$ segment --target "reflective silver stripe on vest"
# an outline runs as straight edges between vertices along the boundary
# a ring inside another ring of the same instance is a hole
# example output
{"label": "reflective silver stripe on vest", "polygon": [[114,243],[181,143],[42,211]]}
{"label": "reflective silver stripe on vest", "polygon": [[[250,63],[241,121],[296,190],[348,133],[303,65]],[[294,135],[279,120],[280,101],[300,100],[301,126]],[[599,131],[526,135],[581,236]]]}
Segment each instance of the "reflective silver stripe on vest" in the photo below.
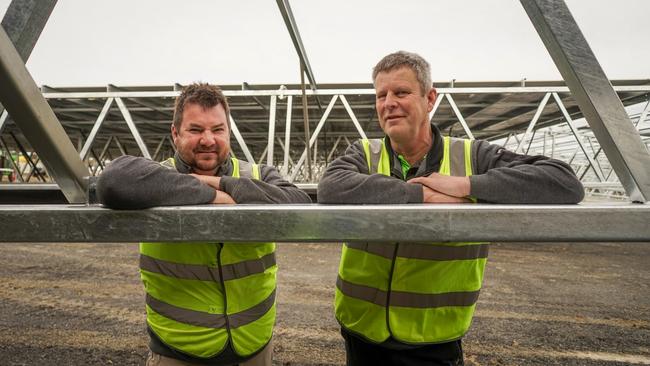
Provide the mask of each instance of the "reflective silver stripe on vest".
{"label": "reflective silver stripe on vest", "polygon": [[450,157],[450,176],[466,176],[465,159],[465,149],[464,145],[465,143],[463,139],[454,138],[450,138],[450,145],[449,149]]}
{"label": "reflective silver stripe on vest", "polygon": [[239,174],[240,178],[247,178],[251,179],[253,178],[252,173],[252,164],[247,161],[239,160]]}
{"label": "reflective silver stripe on vest", "polygon": [[[140,256],[140,269],[180,279],[211,281],[220,281],[219,269],[216,267],[212,267],[204,265],[186,264],[176,263],[158,259],[142,254]],[[271,253],[259,258],[222,266],[223,280],[225,281],[237,279],[264,272],[267,269],[277,264],[276,263],[275,253]]]}
{"label": "reflective silver stripe on vest", "polygon": [[354,284],[344,280],[338,275],[336,285],[337,287],[344,295],[355,298],[381,306],[386,307],[388,296],[387,292],[369,286]]}
{"label": "reflective silver stripe on vest", "polygon": [[[433,308],[451,306],[470,306],[476,303],[479,295],[479,290],[467,292],[454,292],[438,294],[426,294],[397,291],[391,291],[390,296],[390,306],[417,308]],[[368,286],[355,284],[345,281],[339,276],[337,279],[337,287],[344,295],[385,307],[388,301],[388,293],[384,291]]]}
{"label": "reflective silver stripe on vest", "polygon": [[390,300],[390,306],[417,308],[433,308],[451,306],[471,306],[477,302],[479,295],[479,290],[475,291],[467,292],[454,292],[438,294],[423,294],[407,292],[391,291]]}
{"label": "reflective silver stripe on vest", "polygon": [[[405,258],[442,261],[451,260],[465,260],[487,258],[489,245],[487,244],[456,246],[449,246],[430,244],[408,243],[399,243],[399,247],[397,251],[397,256]],[[395,244],[391,243],[373,243],[353,242],[345,244],[347,247],[383,257],[387,259],[393,259],[395,252]]]}
{"label": "reflective silver stripe on vest", "polygon": [[383,139],[369,139],[370,164],[370,174],[374,174],[378,172],[379,165],[383,143]]}
{"label": "reflective silver stripe on vest", "polygon": [[222,266],[223,279],[226,281],[246,277],[253,274],[263,273],[267,269],[276,265],[275,251],[258,259],[254,259],[232,264]]}
{"label": "reflective silver stripe on vest", "polygon": [[461,260],[470,260],[488,258],[489,244],[466,245],[460,246],[452,246],[429,244],[407,243],[400,243],[397,253],[398,257],[417,259],[440,261]]}
{"label": "reflective silver stripe on vest", "polygon": [[[185,324],[209,328],[225,328],[226,324],[226,316],[223,314],[213,314],[192,310],[177,307],[158,300],[147,294],[146,297],[146,304],[157,313],[166,317]],[[272,307],[275,302],[276,291],[274,290],[265,300],[251,308],[228,316],[231,328],[237,328],[253,322],[257,320],[267,313]]]}
{"label": "reflective silver stripe on vest", "polygon": [[395,252],[395,243],[379,243],[357,242],[352,242],[350,243],[344,243],[349,248],[354,249],[362,251],[389,259],[393,259]]}

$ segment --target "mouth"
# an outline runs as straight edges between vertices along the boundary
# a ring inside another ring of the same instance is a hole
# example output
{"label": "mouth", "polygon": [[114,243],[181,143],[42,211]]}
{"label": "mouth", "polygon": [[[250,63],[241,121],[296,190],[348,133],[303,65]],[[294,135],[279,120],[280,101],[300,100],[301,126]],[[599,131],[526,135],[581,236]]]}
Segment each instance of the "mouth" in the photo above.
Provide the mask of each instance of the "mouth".
{"label": "mouth", "polygon": [[387,122],[393,122],[397,120],[405,117],[406,116],[398,115],[390,115],[384,118],[386,119],[383,119]]}
{"label": "mouth", "polygon": [[216,151],[210,150],[212,151],[197,151],[194,153],[198,155],[207,154],[212,155],[216,155],[219,153]]}

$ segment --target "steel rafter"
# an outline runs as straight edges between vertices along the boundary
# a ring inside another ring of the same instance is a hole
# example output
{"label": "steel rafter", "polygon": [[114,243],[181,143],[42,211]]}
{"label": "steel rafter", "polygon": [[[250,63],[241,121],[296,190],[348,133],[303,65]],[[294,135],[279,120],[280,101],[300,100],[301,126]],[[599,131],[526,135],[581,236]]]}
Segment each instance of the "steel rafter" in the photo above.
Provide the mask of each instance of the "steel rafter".
{"label": "steel rafter", "polygon": [[650,155],[642,142],[639,134],[630,121],[629,117],[569,10],[563,0],[520,0],[523,6],[586,118],[600,144],[617,174],[631,200],[639,202],[650,202]]}

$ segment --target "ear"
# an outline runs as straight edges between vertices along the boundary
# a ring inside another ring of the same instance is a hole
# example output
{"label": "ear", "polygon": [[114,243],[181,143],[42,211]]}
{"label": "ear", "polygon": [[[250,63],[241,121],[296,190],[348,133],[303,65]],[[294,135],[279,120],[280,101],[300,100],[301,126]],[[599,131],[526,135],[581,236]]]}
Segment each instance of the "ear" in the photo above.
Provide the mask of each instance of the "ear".
{"label": "ear", "polygon": [[177,146],[178,132],[174,124],[172,122],[171,127],[171,134],[174,145]]}
{"label": "ear", "polygon": [[437,98],[437,92],[435,88],[433,86],[426,95],[428,104],[427,111],[430,112],[433,110],[433,107]]}

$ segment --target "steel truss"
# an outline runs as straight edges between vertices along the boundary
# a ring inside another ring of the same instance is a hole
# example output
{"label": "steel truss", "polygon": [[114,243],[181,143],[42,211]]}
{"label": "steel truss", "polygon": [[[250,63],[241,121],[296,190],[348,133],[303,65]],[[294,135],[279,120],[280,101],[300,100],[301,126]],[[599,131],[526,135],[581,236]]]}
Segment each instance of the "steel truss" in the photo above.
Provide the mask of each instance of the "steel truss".
{"label": "steel truss", "polygon": [[[118,156],[129,153],[162,160],[175,152],[169,135],[174,99],[179,93],[173,86],[166,88],[118,88],[111,85],[101,92],[96,88],[59,88],[43,87],[43,96],[53,109],[92,175],[100,174],[106,163]],[[443,86],[430,117],[446,134],[499,141],[504,135],[517,137],[518,144],[507,146],[518,152],[529,150],[533,140],[540,141],[538,130],[568,122],[570,127],[581,115],[566,87],[539,84],[560,84],[529,82],[527,86],[491,86],[485,82],[467,86],[456,82],[453,88]],[[236,86],[223,86],[232,106],[233,150],[235,155],[251,161],[276,165],[285,177],[297,182],[307,182],[306,151],[299,103],[294,104],[293,99],[302,98],[300,90],[257,86],[252,90],[234,90]],[[317,181],[328,162],[344,151],[355,139],[382,136],[374,110],[374,90],[364,85],[349,85],[345,88],[310,90],[307,95],[316,95],[330,102],[321,114],[313,100],[307,107],[315,122],[309,143],[314,159],[312,170],[313,182]],[[576,168],[586,158],[590,166],[609,164],[602,153],[594,160],[594,153],[585,154],[590,145],[600,148],[587,126],[571,130],[581,150],[574,162]],[[614,81],[615,89],[626,105],[645,101],[649,107],[650,86],[644,81]],[[4,154],[9,158],[28,143],[5,112],[0,118],[0,129],[4,135],[15,135],[8,142]],[[19,177],[26,182],[35,168],[24,169],[30,162],[31,151],[24,151]],[[601,170],[594,170],[599,182],[608,181]],[[557,154],[557,158],[571,160],[564,154]],[[546,142],[549,151],[554,151],[550,141]],[[641,118],[649,116],[646,106]],[[582,137],[591,136],[591,145]],[[647,128],[644,122],[638,128]]]}

